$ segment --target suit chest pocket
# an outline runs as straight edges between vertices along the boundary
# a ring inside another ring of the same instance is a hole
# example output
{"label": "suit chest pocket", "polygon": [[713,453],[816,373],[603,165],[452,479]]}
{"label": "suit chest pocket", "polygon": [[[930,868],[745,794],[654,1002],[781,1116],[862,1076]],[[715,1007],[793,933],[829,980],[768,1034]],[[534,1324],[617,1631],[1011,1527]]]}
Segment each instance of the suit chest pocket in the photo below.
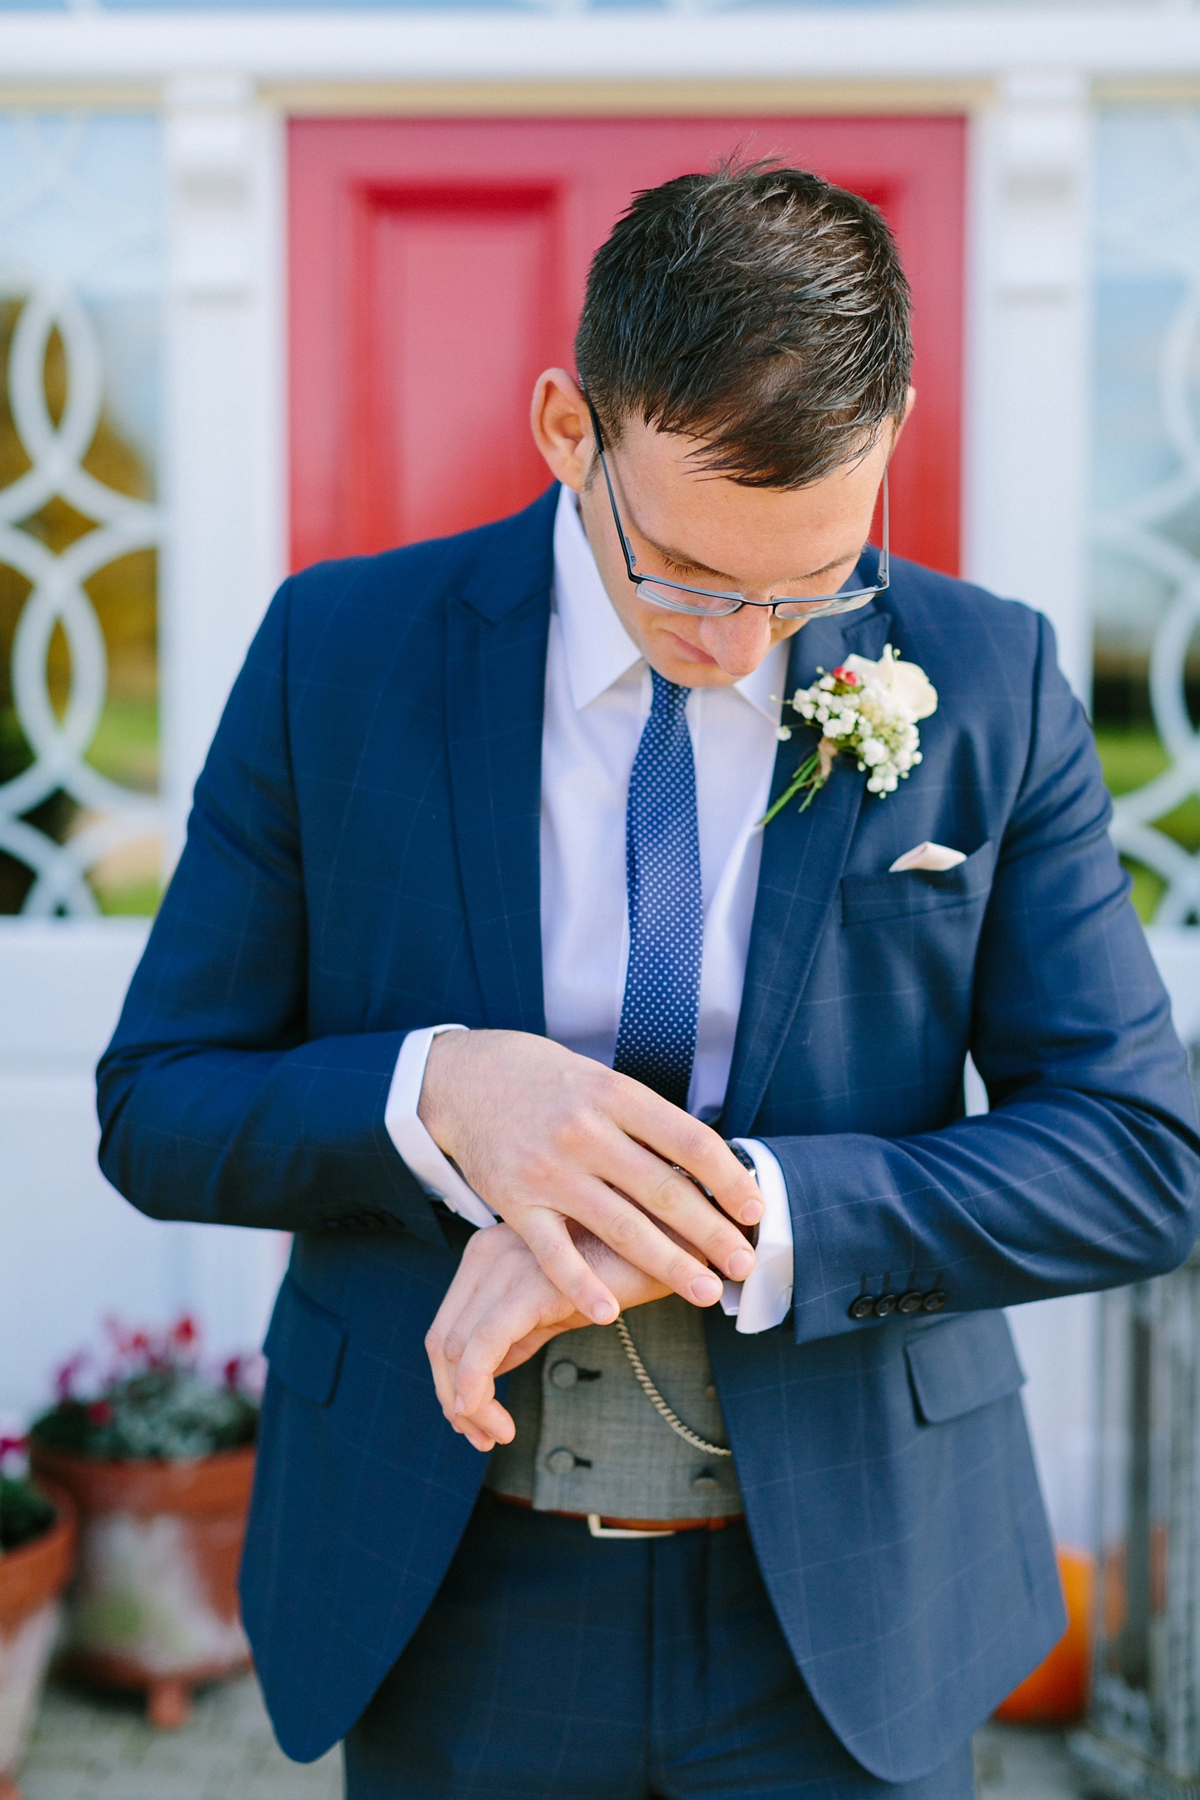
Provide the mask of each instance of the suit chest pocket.
{"label": "suit chest pocket", "polygon": [[952,915],[955,911],[974,910],[984,904],[990,891],[996,856],[994,841],[988,840],[953,869],[941,871],[913,870],[872,876],[843,878],[841,885],[841,917],[843,926],[869,925],[896,918],[918,918],[921,914]]}

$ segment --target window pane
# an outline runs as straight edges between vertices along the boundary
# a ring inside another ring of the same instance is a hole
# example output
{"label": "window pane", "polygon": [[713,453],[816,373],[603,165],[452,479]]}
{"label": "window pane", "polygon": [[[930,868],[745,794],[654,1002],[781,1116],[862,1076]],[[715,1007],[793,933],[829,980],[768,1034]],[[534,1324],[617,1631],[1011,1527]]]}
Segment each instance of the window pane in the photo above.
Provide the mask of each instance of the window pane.
{"label": "window pane", "polygon": [[159,891],[157,572],[161,525],[156,496],[164,259],[163,203],[157,119],[150,115],[32,115],[0,113],[0,912],[48,915],[153,912]]}
{"label": "window pane", "polygon": [[1095,648],[1094,719],[1107,781],[1117,799],[1115,837],[1135,881],[1134,900],[1145,920],[1180,924],[1200,917],[1200,753],[1195,726],[1200,717],[1200,109],[1192,107],[1102,108],[1098,124],[1098,249],[1096,307],[1096,516],[1093,585]]}

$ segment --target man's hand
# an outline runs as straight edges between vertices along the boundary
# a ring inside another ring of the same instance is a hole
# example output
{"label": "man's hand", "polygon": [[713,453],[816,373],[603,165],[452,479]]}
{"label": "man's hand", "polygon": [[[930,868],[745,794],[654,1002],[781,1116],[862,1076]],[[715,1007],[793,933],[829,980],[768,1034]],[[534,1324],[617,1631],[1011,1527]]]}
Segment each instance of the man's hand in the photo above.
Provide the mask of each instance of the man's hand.
{"label": "man's hand", "polygon": [[[503,1031],[444,1032],[432,1041],[418,1113],[440,1150],[455,1162],[470,1185],[527,1244],[550,1282],[587,1323],[611,1323],[619,1309],[617,1298],[580,1252],[565,1222],[572,1219],[610,1247],[621,1259],[695,1305],[712,1306],[721,1294],[721,1282],[704,1259],[735,1280],[744,1280],[754,1266],[754,1253],[733,1220],[756,1225],[763,1211],[755,1181],[715,1132],[637,1081],[534,1034]],[[701,1193],[689,1175],[712,1193],[716,1207]]]}
{"label": "man's hand", "polygon": [[[481,1452],[489,1452],[497,1442],[510,1443],[515,1435],[514,1420],[495,1396],[494,1377],[522,1364],[555,1335],[591,1325],[545,1276],[528,1246],[509,1226],[500,1225],[476,1232],[465,1248],[460,1265],[425,1340],[438,1397],[447,1420]],[[575,1249],[618,1296],[622,1309],[664,1297],[672,1290],[636,1269],[589,1233],[576,1226],[570,1228]]]}

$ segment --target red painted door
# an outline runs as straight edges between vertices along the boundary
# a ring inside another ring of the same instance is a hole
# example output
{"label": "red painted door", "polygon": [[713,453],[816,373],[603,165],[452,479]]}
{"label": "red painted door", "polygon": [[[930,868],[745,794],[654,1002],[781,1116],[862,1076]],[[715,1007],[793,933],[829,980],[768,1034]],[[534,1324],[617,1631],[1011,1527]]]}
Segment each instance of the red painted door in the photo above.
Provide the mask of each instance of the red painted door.
{"label": "red painted door", "polygon": [[959,549],[964,124],[958,117],[778,119],[299,120],[290,126],[290,321],[292,566],[458,531],[517,510],[544,489],[549,478],[527,430],[530,390],[542,367],[573,366],[572,342],[590,258],[634,192],[737,151],[780,155],[861,193],[881,207],[897,236],[914,293],[917,405],[898,451],[892,478],[893,546],[898,553],[956,573]]}

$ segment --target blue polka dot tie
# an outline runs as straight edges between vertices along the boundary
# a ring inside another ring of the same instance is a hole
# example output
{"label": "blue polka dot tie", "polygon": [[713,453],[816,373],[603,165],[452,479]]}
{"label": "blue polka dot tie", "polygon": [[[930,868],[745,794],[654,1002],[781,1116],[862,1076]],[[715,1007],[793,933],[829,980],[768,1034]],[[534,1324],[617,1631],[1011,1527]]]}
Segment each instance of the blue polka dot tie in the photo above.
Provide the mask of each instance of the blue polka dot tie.
{"label": "blue polka dot tie", "polygon": [[682,1108],[686,1105],[696,1040],[703,938],[703,909],[694,759],[685,710],[690,690],[652,672],[653,698],[631,773],[626,820],[626,849],[630,944],[628,968],[613,1068],[634,1077]]}

